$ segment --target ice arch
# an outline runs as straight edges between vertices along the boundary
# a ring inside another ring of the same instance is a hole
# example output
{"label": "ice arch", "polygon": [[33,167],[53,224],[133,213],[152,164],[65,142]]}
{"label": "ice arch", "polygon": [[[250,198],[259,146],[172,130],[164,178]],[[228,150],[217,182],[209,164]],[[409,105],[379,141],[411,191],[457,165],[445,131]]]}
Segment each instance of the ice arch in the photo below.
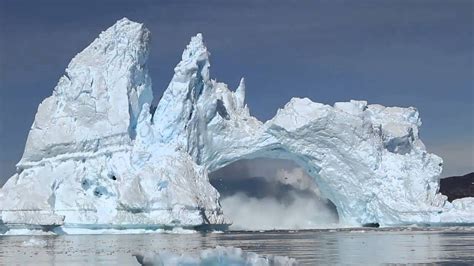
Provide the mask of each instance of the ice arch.
{"label": "ice arch", "polygon": [[208,173],[240,159],[261,157],[290,159],[299,163],[312,176],[324,195],[336,205],[341,222],[351,225],[374,223],[389,225],[420,223],[474,223],[473,198],[447,202],[446,197],[438,193],[442,159],[427,152],[417,132],[421,122],[416,109],[369,105],[364,101],[353,101],[328,105],[316,103],[308,99],[294,98],[270,120],[263,123],[252,117],[245,103],[245,83],[243,79],[235,91],[230,91],[226,84],[210,79],[209,54],[200,34],[196,35],[184,51],[170,83],[155,109],[150,107],[152,100],[151,80],[148,74],[147,63],[150,33],[143,25],[124,18],[105,31],[71,61],[51,95],[40,104],[28,137],[23,156],[17,166],[17,171],[0,190],[0,224],[57,225],[85,227],[190,226],[227,223],[218,202],[219,193],[209,184]]}
{"label": "ice arch", "polygon": [[399,224],[435,220],[446,198],[437,193],[442,161],[438,156],[427,153],[418,135],[418,128],[421,124],[417,110],[412,108],[385,107],[378,105],[368,105],[363,101],[337,103],[333,106],[313,102],[306,98],[294,98],[270,120],[264,123],[251,116],[245,103],[245,83],[243,79],[234,93],[226,85],[210,79],[209,54],[200,34],[194,37],[183,53],[182,60],[175,69],[175,75],[154,112],[153,126],[157,142],[171,144],[188,153],[198,165],[205,167],[210,172],[240,159],[261,157],[289,159],[298,162],[312,176],[324,195],[336,205],[342,222],[349,224],[379,223],[384,224]]}

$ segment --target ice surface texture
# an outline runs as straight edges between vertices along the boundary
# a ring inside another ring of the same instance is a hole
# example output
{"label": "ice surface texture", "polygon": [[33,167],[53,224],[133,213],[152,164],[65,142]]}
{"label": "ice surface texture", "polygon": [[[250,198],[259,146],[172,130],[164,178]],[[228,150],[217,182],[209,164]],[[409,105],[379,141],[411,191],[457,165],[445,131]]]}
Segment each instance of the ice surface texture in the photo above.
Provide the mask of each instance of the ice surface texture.
{"label": "ice surface texture", "polygon": [[0,218],[7,225],[33,225],[93,228],[139,228],[151,226],[190,226],[228,223],[219,204],[219,193],[209,184],[208,173],[240,159],[263,157],[294,160],[312,176],[323,194],[336,205],[341,223],[355,226],[371,223],[384,225],[450,223],[474,223],[474,197],[447,202],[446,197],[438,193],[442,159],[427,152],[418,134],[421,121],[415,108],[386,107],[379,105],[369,105],[364,101],[341,102],[331,106],[313,102],[306,98],[294,98],[279,111],[273,119],[263,123],[251,116],[245,102],[245,83],[243,78],[235,92],[225,85],[210,78],[209,54],[200,33],[193,38],[183,53],[181,62],[176,66],[174,76],[153,114],[150,107],[153,98],[147,64],[150,33],[143,25],[124,18],[108,29],[72,60],[51,96],[41,103],[30,131],[23,156],[17,166],[17,170],[0,191]]}

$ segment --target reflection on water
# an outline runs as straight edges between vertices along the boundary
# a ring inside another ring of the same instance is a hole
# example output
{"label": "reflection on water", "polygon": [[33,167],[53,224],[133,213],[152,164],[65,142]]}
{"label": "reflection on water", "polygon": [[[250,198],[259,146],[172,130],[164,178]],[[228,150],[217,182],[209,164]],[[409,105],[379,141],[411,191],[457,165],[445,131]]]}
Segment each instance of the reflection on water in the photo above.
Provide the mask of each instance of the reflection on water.
{"label": "reflection on water", "polygon": [[304,264],[357,264],[400,263],[461,262],[474,263],[474,228],[462,227],[461,228],[389,229],[327,230],[266,232],[239,232],[217,233],[127,235],[75,235],[53,236],[0,236],[0,264],[10,265],[15,264],[65,264],[70,265],[103,264],[137,265],[131,253],[138,252],[167,250],[180,253],[185,252],[194,253],[201,249],[218,246],[233,246],[261,254],[272,254],[292,257]]}

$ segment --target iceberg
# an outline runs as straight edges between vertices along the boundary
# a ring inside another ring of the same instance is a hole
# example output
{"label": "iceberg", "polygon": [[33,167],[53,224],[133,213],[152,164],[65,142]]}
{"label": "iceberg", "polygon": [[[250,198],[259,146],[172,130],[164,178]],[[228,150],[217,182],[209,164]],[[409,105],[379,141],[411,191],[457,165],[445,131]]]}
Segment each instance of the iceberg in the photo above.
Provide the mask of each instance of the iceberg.
{"label": "iceberg", "polygon": [[251,115],[245,100],[246,85],[243,78],[235,91],[211,78],[209,55],[201,34],[192,37],[174,71],[174,76],[155,109],[151,105],[153,97],[147,63],[151,33],[143,25],[124,18],[118,21],[72,59],[51,95],[40,104],[15,173],[0,190],[0,224],[9,228],[86,228],[90,229],[119,228],[139,228],[220,226],[232,223],[225,216],[219,201],[219,194],[209,182],[208,174],[238,160],[261,157],[294,160],[312,177],[323,195],[335,204],[341,224],[352,226],[375,224],[390,226],[412,224],[459,224],[474,223],[474,197],[447,202],[447,197],[439,193],[439,178],[442,168],[442,158],[428,152],[419,137],[420,117],[416,108],[386,107],[361,101],[339,102],[332,106],[314,102],[306,98],[294,98],[276,113],[275,117],[263,123]]}

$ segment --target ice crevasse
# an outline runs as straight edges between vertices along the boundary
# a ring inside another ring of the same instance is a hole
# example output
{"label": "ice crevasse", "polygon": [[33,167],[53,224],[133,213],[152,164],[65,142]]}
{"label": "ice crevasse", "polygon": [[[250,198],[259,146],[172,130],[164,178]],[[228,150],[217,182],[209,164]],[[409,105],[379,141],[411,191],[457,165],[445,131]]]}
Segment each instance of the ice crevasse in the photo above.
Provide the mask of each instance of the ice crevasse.
{"label": "ice crevasse", "polygon": [[124,18],[105,31],[71,61],[52,94],[40,104],[27,140],[24,153],[17,166],[17,170],[0,191],[0,220],[6,226],[119,227],[128,228],[155,226],[189,226],[229,224],[220,205],[218,192],[209,183],[207,174],[238,160],[260,157],[289,159],[296,162],[312,176],[323,194],[336,205],[341,224],[357,226],[372,223],[388,226],[408,224],[474,223],[474,197],[447,202],[447,197],[439,193],[439,178],[442,168],[442,158],[428,152],[419,137],[420,118],[416,108],[386,107],[361,101],[339,102],[332,106],[313,102],[306,98],[293,98],[270,120],[264,123],[251,116],[245,101],[245,83],[243,78],[235,91],[210,77],[209,53],[200,34],[192,37],[174,71],[174,75],[156,108],[150,108],[153,97],[147,66],[150,33],[143,25]]}

